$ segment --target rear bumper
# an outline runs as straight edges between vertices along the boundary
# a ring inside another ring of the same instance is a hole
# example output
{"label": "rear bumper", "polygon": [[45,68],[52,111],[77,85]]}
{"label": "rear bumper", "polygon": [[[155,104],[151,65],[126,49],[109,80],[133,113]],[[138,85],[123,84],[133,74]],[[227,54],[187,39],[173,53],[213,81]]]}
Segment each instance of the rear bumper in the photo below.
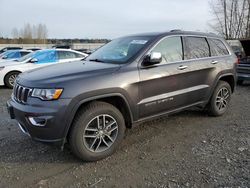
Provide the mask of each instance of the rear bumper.
{"label": "rear bumper", "polygon": [[248,74],[238,73],[237,75],[237,79],[240,80],[250,80],[250,73]]}
{"label": "rear bumper", "polygon": [[246,63],[248,64],[238,64],[237,69],[237,76],[238,80],[250,80],[250,64]]}
{"label": "rear bumper", "polygon": [[[62,99],[55,101],[38,101],[41,99],[33,99],[38,102],[33,105],[29,105],[21,104],[17,102],[11,96],[11,100],[7,101],[7,106],[11,119],[16,119],[18,123],[19,127],[25,134],[30,136],[34,140],[44,142],[51,142],[61,144],[65,141],[65,129],[67,125],[67,111],[66,113],[67,107],[71,100],[69,99]],[[39,120],[39,124],[34,123],[33,118],[35,118],[35,120]]]}

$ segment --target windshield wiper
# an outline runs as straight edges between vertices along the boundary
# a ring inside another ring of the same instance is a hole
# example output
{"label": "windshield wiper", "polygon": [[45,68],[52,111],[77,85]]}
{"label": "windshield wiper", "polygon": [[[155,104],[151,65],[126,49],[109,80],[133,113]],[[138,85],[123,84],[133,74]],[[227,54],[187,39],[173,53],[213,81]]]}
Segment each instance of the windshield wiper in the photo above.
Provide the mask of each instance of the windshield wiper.
{"label": "windshield wiper", "polygon": [[98,59],[89,59],[88,61],[103,62],[105,61]]}

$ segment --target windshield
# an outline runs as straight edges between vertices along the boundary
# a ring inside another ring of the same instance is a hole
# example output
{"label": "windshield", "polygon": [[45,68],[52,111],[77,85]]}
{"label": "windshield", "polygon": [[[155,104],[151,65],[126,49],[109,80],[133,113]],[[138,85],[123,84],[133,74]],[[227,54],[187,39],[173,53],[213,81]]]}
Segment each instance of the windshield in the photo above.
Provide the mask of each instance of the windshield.
{"label": "windshield", "polygon": [[18,62],[22,62],[27,60],[33,58],[34,56],[38,51],[34,51],[36,52],[32,52],[22,57],[17,60]]}
{"label": "windshield", "polygon": [[129,37],[125,37],[116,39],[110,42],[97,50],[92,54],[84,60],[102,62],[107,63],[111,63],[120,64],[127,63],[129,59],[135,56],[142,48],[146,46],[146,45],[152,37],[146,36],[133,36]]}

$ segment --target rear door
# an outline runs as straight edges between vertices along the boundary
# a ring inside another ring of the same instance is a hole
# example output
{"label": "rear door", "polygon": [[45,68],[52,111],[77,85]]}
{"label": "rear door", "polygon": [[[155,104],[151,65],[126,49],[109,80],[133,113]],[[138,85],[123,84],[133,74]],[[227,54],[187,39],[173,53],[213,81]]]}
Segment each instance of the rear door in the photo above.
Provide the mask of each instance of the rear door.
{"label": "rear door", "polygon": [[184,38],[183,36],[184,42],[184,53],[185,51],[184,57],[185,61],[189,63],[189,67],[192,72],[191,73],[187,78],[187,81],[190,82],[190,86],[194,88],[194,92],[191,92],[190,99],[190,104],[205,101],[207,101],[209,97],[210,93],[211,86],[213,86],[214,80],[217,73],[217,65],[218,61],[214,58],[211,57],[210,47],[208,41],[206,37],[194,36],[185,36]]}

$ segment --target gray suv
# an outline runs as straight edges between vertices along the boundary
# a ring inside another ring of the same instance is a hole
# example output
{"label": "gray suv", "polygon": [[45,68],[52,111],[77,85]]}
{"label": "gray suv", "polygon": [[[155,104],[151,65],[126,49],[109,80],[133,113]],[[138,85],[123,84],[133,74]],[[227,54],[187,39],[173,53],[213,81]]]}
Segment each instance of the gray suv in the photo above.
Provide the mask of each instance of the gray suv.
{"label": "gray suv", "polygon": [[22,131],[35,140],[46,142],[57,142],[62,146],[68,141],[74,154],[85,161],[94,161],[102,159],[112,154],[120,144],[123,139],[126,128],[131,128],[133,124],[196,106],[206,110],[211,116],[219,116],[225,113],[229,105],[230,98],[235,86],[235,70],[237,59],[228,44],[221,38],[213,34],[178,31],[173,32],[140,34],[123,37],[114,40],[99,49],[82,61],[54,65],[26,72],[19,75],[16,81],[11,98],[7,103],[11,118],[16,119]]}

